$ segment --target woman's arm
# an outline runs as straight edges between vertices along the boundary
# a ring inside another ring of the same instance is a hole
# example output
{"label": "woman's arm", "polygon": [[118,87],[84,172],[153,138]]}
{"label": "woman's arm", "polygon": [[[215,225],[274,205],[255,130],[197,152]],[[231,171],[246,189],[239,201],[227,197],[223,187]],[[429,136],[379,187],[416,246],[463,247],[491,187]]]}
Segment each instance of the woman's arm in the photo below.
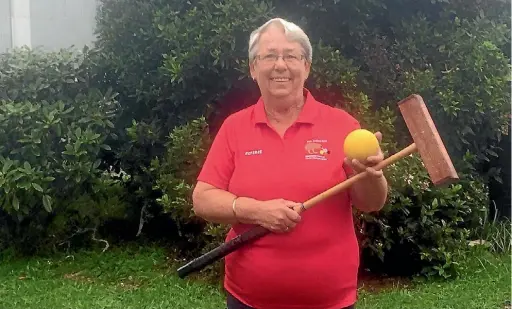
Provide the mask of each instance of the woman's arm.
{"label": "woman's arm", "polygon": [[252,224],[257,224],[258,222],[256,211],[258,201],[254,199],[241,197],[236,200],[236,217],[233,208],[233,201],[235,200],[236,196],[231,193],[213,186],[204,182],[199,181],[196,186],[193,193],[193,208],[196,215],[206,220],[214,223],[227,224],[243,223]]}
{"label": "woman's arm", "polygon": [[[223,224],[231,224],[240,223],[260,225],[274,232],[279,233],[288,231],[294,228],[301,219],[300,215],[292,209],[299,207],[300,203],[279,199],[264,201],[243,197],[238,198],[234,195],[224,190],[215,187],[204,182],[199,181],[193,193],[193,201],[195,214],[208,221]],[[233,210],[233,203],[236,197],[236,205],[235,210]]]}

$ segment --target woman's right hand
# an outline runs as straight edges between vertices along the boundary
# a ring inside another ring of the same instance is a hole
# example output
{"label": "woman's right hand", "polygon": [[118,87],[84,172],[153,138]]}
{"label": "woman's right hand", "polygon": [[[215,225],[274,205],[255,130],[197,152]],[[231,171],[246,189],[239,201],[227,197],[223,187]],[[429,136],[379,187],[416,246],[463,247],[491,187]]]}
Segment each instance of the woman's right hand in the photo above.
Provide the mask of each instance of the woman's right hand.
{"label": "woman's right hand", "polygon": [[275,200],[262,201],[257,204],[257,218],[258,224],[275,233],[283,233],[291,231],[301,219],[301,216],[293,209],[298,209],[302,204],[282,199],[273,199]]}

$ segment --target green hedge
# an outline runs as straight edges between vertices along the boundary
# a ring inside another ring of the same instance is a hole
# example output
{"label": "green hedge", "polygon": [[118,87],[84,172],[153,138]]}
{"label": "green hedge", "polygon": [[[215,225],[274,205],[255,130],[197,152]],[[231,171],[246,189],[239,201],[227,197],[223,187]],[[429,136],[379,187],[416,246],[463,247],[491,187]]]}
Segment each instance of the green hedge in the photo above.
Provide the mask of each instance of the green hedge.
{"label": "green hedge", "polygon": [[124,217],[124,204],[122,200],[123,187],[119,181],[105,173],[101,155],[102,151],[111,149],[104,141],[112,135],[113,123],[118,107],[114,92],[103,92],[90,87],[89,68],[92,64],[88,50],[82,52],[67,50],[47,54],[38,50],[19,49],[0,56],[0,221],[0,250],[13,246],[25,253],[45,251],[73,241],[72,235],[96,229],[109,217]]}

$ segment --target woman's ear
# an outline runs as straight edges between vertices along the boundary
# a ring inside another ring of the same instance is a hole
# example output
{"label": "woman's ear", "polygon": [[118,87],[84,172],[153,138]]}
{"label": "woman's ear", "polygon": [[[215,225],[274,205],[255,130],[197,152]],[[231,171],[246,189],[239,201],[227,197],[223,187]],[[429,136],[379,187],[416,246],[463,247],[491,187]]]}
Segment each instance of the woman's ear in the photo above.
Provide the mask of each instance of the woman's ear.
{"label": "woman's ear", "polygon": [[252,62],[252,64],[251,62],[249,66],[250,68],[250,72],[251,78],[254,80],[252,81],[256,81],[256,75],[257,77],[256,70],[254,64],[254,62]]}
{"label": "woman's ear", "polygon": [[305,79],[307,80],[310,74],[311,68],[311,63],[308,61],[306,61],[305,64],[305,70],[306,74]]}

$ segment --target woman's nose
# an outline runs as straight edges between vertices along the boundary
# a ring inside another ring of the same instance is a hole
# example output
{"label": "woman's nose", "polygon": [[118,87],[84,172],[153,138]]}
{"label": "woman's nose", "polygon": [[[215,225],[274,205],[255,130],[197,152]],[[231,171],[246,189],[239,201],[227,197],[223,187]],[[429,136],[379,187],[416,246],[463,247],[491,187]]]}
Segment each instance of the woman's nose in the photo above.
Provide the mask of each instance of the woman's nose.
{"label": "woman's nose", "polygon": [[288,68],[287,65],[287,64],[282,57],[280,57],[275,61],[274,68],[277,70],[286,70]]}

